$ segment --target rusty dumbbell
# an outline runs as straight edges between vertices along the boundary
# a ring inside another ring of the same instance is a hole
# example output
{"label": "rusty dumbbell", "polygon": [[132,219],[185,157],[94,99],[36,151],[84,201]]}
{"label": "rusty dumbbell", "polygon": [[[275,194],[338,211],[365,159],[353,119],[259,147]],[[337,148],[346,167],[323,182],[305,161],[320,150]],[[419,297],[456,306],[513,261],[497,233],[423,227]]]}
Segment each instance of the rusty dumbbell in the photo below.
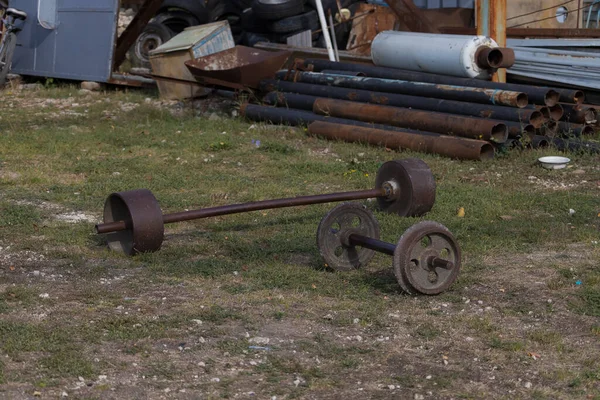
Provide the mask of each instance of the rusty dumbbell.
{"label": "rusty dumbbell", "polygon": [[327,266],[340,271],[347,271],[366,266],[377,252],[392,256],[394,273],[401,288],[408,294],[419,294],[436,295],[448,289],[458,276],[461,264],[461,250],[452,233],[445,227],[437,222],[429,221],[419,222],[405,231],[396,244],[379,241],[379,224],[373,214],[362,205],[355,203],[345,203],[337,206],[322,219],[317,230],[317,247]]}
{"label": "rusty dumbbell", "polygon": [[96,225],[96,233],[107,234],[107,240],[110,248],[131,255],[159,250],[164,239],[164,224],[260,210],[373,198],[377,198],[380,209],[384,211],[402,216],[420,216],[431,210],[435,201],[435,181],[430,169],[425,162],[419,159],[410,158],[386,162],[379,168],[374,189],[269,200],[207,208],[167,214],[163,214],[157,200],[150,190],[143,189],[114,193],[107,198],[104,208],[104,223]]}

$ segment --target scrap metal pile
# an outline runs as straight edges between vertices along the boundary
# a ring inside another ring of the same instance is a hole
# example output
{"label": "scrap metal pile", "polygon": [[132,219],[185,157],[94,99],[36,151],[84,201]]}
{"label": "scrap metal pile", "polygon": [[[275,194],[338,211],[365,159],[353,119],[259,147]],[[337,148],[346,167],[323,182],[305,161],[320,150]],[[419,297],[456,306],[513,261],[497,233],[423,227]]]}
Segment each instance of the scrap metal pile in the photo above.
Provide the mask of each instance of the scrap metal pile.
{"label": "scrap metal pile", "polygon": [[[157,200],[149,190],[142,189],[110,194],[105,203],[103,223],[96,225],[97,234],[105,234],[109,246],[112,250],[131,255],[159,250],[163,241],[165,224],[260,210],[354,200],[376,198],[380,209],[403,217],[422,216],[431,210],[435,202],[436,188],[434,177],[426,163],[419,159],[403,159],[385,162],[378,171],[374,188],[360,191],[334,193],[268,200],[214,207],[167,214],[163,214]],[[353,203],[344,203],[331,210],[321,221],[317,230],[317,246],[326,266],[339,271],[348,271],[366,266],[377,252],[392,256],[395,276],[401,288],[408,294],[436,295],[447,290],[458,277],[461,264],[461,250],[452,233],[441,224],[431,221],[421,221],[405,231],[396,244],[379,241],[379,225],[374,215],[361,204]]]}
{"label": "scrap metal pile", "polygon": [[[437,36],[402,32],[383,32],[374,39],[372,53],[375,65],[335,62],[318,59],[296,60],[288,70],[279,71],[274,79],[261,80],[259,87],[265,105],[245,104],[240,111],[250,120],[295,125],[307,125],[310,134],[332,139],[368,143],[431,153],[462,159],[480,160],[493,158],[496,151],[525,146],[542,147],[551,144],[561,150],[600,152],[600,145],[583,140],[596,131],[590,126],[596,122],[596,108],[584,104],[584,94],[581,90],[543,87],[530,85],[498,83],[485,80],[496,68],[509,67],[514,63],[514,54],[511,49],[501,49],[479,37],[451,35],[434,42],[419,40]],[[456,56],[455,43],[463,47],[460,61]],[[427,48],[419,52],[419,42]]]}

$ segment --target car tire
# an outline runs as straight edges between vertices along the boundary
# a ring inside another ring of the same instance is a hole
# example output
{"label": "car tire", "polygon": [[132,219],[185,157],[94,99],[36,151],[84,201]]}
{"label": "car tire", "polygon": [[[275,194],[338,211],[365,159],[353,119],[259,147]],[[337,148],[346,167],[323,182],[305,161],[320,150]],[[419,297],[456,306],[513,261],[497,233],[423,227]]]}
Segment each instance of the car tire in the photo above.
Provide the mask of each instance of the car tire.
{"label": "car tire", "polygon": [[255,14],[260,18],[267,20],[277,20],[289,17],[303,13],[305,10],[304,5],[306,0],[254,0],[252,4],[252,8]]}
{"label": "car tire", "polygon": [[269,21],[267,21],[257,17],[251,7],[243,10],[241,18],[241,26],[244,32],[259,33],[268,33],[270,32],[268,28]]}
{"label": "car tire", "polygon": [[271,32],[280,33],[287,33],[308,30],[318,30],[320,25],[316,10],[309,11],[309,12],[281,19],[270,23],[268,27]]}
{"label": "car tire", "polygon": [[167,26],[153,21],[151,21],[146,26],[133,45],[128,52],[128,57],[133,67],[146,68],[151,68],[149,57],[149,52],[155,49],[172,38],[174,34]]}
{"label": "car tire", "polygon": [[162,13],[153,18],[153,22],[166,26],[169,30],[175,34],[181,33],[185,28],[192,26],[201,25],[200,21],[193,15],[185,11],[176,10]]}

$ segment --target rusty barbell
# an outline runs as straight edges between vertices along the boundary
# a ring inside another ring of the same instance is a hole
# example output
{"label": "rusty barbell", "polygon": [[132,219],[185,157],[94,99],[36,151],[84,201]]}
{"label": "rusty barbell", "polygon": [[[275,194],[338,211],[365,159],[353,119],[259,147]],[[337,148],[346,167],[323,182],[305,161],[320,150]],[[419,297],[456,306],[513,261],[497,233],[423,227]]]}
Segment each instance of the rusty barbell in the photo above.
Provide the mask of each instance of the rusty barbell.
{"label": "rusty barbell", "polygon": [[158,202],[150,190],[143,189],[114,193],[108,196],[104,208],[103,223],[95,226],[97,234],[106,234],[109,248],[131,255],[160,250],[164,237],[164,224],[252,211],[373,198],[377,198],[379,207],[384,211],[402,216],[420,216],[431,210],[435,201],[435,182],[432,172],[424,161],[414,158],[408,158],[385,162],[378,170],[375,183],[375,188],[366,190],[304,196],[229,205],[167,214],[163,214]]}

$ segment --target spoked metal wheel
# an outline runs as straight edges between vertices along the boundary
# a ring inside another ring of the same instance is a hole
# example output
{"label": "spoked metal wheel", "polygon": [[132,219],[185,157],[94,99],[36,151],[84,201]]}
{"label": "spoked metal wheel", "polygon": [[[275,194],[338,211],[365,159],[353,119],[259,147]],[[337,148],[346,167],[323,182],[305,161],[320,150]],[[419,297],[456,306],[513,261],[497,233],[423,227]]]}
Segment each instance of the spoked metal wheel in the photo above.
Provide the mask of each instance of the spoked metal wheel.
{"label": "spoked metal wheel", "polygon": [[440,294],[449,288],[458,276],[461,264],[461,250],[453,235],[445,226],[433,221],[423,221],[412,226],[402,235],[397,244],[394,256],[394,272],[399,283],[404,290],[411,294],[419,293],[429,295]]}
{"label": "spoked metal wheel", "polygon": [[353,233],[376,239],[379,239],[379,225],[373,214],[362,205],[355,203],[346,203],[333,208],[321,221],[317,231],[317,244],[321,255],[330,268],[340,271],[349,271],[367,264],[374,257],[375,251],[362,247],[351,246],[347,241],[348,236]]}
{"label": "spoked metal wheel", "polygon": [[13,53],[16,46],[16,34],[12,33],[6,33],[6,37],[2,48],[0,54],[0,87],[4,85],[6,81],[6,78],[10,69],[12,62]]}

